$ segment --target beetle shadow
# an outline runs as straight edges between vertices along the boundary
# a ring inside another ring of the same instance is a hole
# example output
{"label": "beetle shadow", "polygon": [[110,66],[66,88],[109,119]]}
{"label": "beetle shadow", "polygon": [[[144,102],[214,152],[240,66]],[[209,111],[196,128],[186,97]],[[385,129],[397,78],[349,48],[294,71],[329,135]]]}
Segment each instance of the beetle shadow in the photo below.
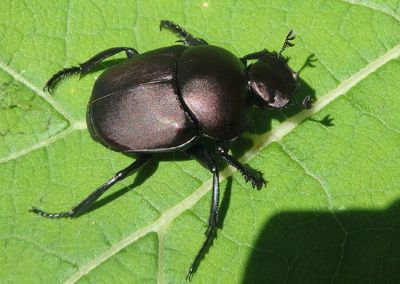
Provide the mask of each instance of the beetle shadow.
{"label": "beetle shadow", "polygon": [[84,212],[79,215],[84,215],[100,208],[120,197],[131,190],[132,190],[144,183],[157,169],[159,165],[159,160],[155,159],[152,159],[142,167],[137,173],[134,179],[133,183],[120,189],[113,193],[104,197],[97,201],[90,207]]}
{"label": "beetle shadow", "polygon": [[261,231],[254,245],[243,276],[242,283],[384,283],[399,283],[400,279],[399,269],[400,249],[400,201],[398,201],[385,210],[344,210],[332,212],[314,211],[292,211],[282,212],[269,219]]}
{"label": "beetle shadow", "polygon": [[[142,184],[150,177],[155,173],[159,165],[159,161],[180,161],[192,159],[186,155],[182,152],[171,152],[169,153],[160,153],[154,154],[154,158],[153,158],[141,168],[137,172],[135,177],[133,183],[118,190],[102,198],[97,201],[90,207],[86,211],[79,214],[79,216],[87,214],[100,208],[117,199],[126,193],[134,189]],[[138,155],[127,153],[121,153],[127,156],[136,159]]]}
{"label": "beetle shadow", "polygon": [[[248,116],[249,124],[247,132],[253,134],[260,135],[272,130],[272,121],[278,121],[281,123],[291,117],[303,111],[301,104],[304,99],[309,96],[312,102],[316,100],[316,92],[306,81],[301,78],[301,72],[307,68],[315,68],[316,59],[314,54],[310,54],[306,59],[301,68],[297,72],[299,75],[298,82],[299,80],[299,86],[294,97],[294,104],[282,109],[265,109],[254,107],[249,108],[247,115]],[[231,150],[233,154],[237,159],[244,155],[246,151],[250,149],[253,145],[253,143],[251,139],[245,137],[241,137],[233,142]],[[321,124],[327,127],[334,126],[332,122],[334,120],[328,115],[321,120],[317,120],[309,117],[308,120]]]}
{"label": "beetle shadow", "polygon": [[[135,178],[133,183],[120,189],[113,193],[97,201],[87,210],[78,216],[87,214],[100,208],[117,199],[126,193],[138,186],[144,183],[157,169],[159,165],[159,159],[152,159],[139,170]],[[223,193],[223,197],[220,204],[219,211],[219,228],[223,229],[223,224],[228,210],[231,198],[232,184],[233,181],[232,177],[228,177],[224,192]],[[167,156],[171,160],[174,158]]]}
{"label": "beetle shadow", "polygon": [[[155,173],[161,161],[180,161],[193,159],[182,152],[168,152],[166,153],[156,153],[152,159],[141,168],[137,172],[135,177],[133,183],[118,190],[102,198],[97,201],[85,211],[78,215],[81,216],[96,210],[119,198],[120,197],[131,190],[133,190],[142,184],[150,177]],[[127,153],[121,153],[127,156],[136,159],[138,155]]]}
{"label": "beetle shadow", "polygon": [[[279,110],[271,109],[264,109],[256,107],[252,107],[248,109],[247,115],[249,122],[249,124],[247,132],[251,134],[260,135],[272,130],[272,121],[278,121],[281,123],[290,117],[295,115],[303,110],[300,106],[295,106],[291,107]],[[254,146],[253,141],[249,138],[245,137],[241,137],[231,143],[231,150],[234,157],[239,158],[243,156],[248,150]],[[295,97],[297,102],[301,102],[305,97],[309,96],[315,101],[315,90],[308,84],[303,80],[299,78],[300,85]]]}
{"label": "beetle shadow", "polygon": [[232,189],[233,179],[230,175],[230,177],[227,177],[226,182],[225,190],[223,192],[223,196],[219,207],[218,218],[218,223],[219,221],[218,228],[223,229],[225,219],[227,214],[231,199]]}

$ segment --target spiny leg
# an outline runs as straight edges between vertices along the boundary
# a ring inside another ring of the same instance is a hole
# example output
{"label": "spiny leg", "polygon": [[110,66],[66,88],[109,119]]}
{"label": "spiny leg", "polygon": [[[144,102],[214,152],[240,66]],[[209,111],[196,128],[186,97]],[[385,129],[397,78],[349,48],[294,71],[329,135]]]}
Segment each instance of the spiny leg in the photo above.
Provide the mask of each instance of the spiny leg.
{"label": "spiny leg", "polygon": [[101,195],[113,185],[119,181],[124,179],[143,166],[147,162],[148,162],[151,156],[149,155],[142,155],[137,158],[133,163],[124,169],[115,174],[114,177],[109,180],[99,187],[86,198],[76,206],[71,209],[70,211],[66,212],[53,213],[49,213],[40,209],[33,207],[29,210],[32,212],[47,218],[62,218],[69,217],[71,218],[76,217],[86,211]]}
{"label": "spiny leg", "polygon": [[48,90],[51,93],[54,88],[59,81],[70,75],[75,74],[80,74],[81,77],[85,75],[96,66],[104,60],[120,52],[125,51],[127,57],[130,58],[139,53],[135,49],[126,47],[116,47],[112,48],[100,52],[85,62],[80,64],[77,66],[72,66],[61,70],[52,76],[47,82],[44,88],[44,91]]}
{"label": "spiny leg", "polygon": [[205,40],[198,38],[195,37],[189,33],[184,29],[180,26],[176,24],[171,21],[166,20],[162,20],[160,24],[160,30],[164,29],[163,28],[167,29],[172,32],[183,38],[183,40],[176,41],[178,42],[182,42],[186,45],[190,45],[192,46],[208,44]]}
{"label": "spiny leg", "polygon": [[271,53],[267,50],[265,49],[263,50],[248,54],[240,58],[240,59],[246,66],[248,60],[257,60],[270,54]]}
{"label": "spiny leg", "polygon": [[217,152],[225,162],[237,169],[241,174],[244,178],[246,182],[250,180],[252,184],[253,188],[261,189],[266,183],[266,182],[263,178],[261,173],[245,166],[238,161],[232,156],[228,154],[228,152],[224,146],[222,145],[217,145],[217,149],[216,147]]}
{"label": "spiny leg", "polygon": [[195,258],[190,268],[186,277],[187,280],[191,280],[201,261],[209,249],[215,236],[217,230],[218,224],[218,217],[219,195],[219,174],[217,166],[209,151],[200,145],[196,145],[186,150],[186,153],[195,159],[206,168],[213,174],[213,178],[212,197],[211,203],[210,214],[208,223],[208,227],[205,233],[206,239]]}

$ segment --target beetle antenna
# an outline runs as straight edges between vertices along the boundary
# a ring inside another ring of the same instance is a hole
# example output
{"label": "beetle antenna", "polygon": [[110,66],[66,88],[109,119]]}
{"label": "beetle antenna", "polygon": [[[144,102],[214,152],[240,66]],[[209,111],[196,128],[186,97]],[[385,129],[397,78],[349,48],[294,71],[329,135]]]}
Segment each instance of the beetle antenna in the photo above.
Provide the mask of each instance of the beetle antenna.
{"label": "beetle antenna", "polygon": [[295,39],[295,35],[293,35],[293,30],[290,30],[286,37],[283,45],[279,53],[278,52],[278,57],[280,57],[284,50],[288,47],[293,47],[295,44],[292,42],[291,41]]}

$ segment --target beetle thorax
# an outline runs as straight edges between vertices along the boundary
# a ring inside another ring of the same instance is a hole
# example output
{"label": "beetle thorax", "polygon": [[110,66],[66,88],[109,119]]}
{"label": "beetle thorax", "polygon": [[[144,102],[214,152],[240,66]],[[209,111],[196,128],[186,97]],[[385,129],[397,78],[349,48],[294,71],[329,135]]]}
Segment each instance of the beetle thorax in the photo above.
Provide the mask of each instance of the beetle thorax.
{"label": "beetle thorax", "polygon": [[228,51],[219,47],[208,45],[191,47],[183,53],[179,60],[177,77],[180,91],[183,101],[189,112],[194,118],[198,122],[199,130],[203,136],[218,140],[227,141],[235,139],[243,132],[244,128],[247,124],[245,120],[245,111],[248,91],[246,78],[245,67],[241,61],[234,55]]}

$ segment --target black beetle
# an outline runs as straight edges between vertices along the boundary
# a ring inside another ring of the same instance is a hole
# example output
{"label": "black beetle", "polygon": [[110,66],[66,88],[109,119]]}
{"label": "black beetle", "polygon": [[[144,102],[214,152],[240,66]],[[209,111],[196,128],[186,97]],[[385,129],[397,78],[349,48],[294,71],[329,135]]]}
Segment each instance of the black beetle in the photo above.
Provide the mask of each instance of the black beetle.
{"label": "black beetle", "polygon": [[[118,47],[105,50],[78,66],[63,69],[51,77],[44,89],[51,92],[59,81],[69,75],[76,74],[85,75],[105,59],[124,51],[128,59],[104,71],[95,82],[87,110],[87,124],[92,138],[110,149],[120,152],[137,154],[136,160],[98,188],[79,204],[67,212],[49,213],[33,207],[31,211],[42,216],[50,218],[75,217],[87,210],[103,193],[115,183],[124,179],[140,168],[151,159],[153,153],[178,151],[182,151],[197,160],[213,174],[211,209],[205,241],[190,268],[186,279],[190,280],[211,243],[218,226],[219,182],[218,168],[213,156],[217,156],[230,165],[236,168],[246,180],[251,182],[254,188],[261,188],[265,183],[260,173],[244,166],[228,153],[227,143],[237,138],[246,130],[245,111],[248,106],[253,105],[278,109],[297,104],[290,103],[298,86],[297,73],[292,70],[281,55],[285,48],[292,46],[294,37],[291,30],[287,35],[280,52],[259,51],[239,58],[223,48],[207,44],[205,40],[195,37],[171,21],[161,21],[160,29],[165,28],[179,35],[183,44],[166,47],[139,54],[134,48]],[[306,97],[302,104],[303,108],[311,107],[310,98]],[[258,60],[254,63],[247,65],[248,60]]]}

